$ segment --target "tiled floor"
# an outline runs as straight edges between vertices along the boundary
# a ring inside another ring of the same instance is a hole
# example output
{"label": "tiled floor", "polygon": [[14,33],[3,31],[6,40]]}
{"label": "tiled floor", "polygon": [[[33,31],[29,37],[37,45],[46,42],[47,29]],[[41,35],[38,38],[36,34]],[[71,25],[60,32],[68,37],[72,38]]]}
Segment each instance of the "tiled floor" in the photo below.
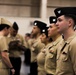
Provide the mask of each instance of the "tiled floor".
{"label": "tiled floor", "polygon": [[22,64],[21,67],[20,75],[26,75],[31,72],[29,70],[30,68],[30,67],[25,65],[24,62],[24,55],[21,55]]}

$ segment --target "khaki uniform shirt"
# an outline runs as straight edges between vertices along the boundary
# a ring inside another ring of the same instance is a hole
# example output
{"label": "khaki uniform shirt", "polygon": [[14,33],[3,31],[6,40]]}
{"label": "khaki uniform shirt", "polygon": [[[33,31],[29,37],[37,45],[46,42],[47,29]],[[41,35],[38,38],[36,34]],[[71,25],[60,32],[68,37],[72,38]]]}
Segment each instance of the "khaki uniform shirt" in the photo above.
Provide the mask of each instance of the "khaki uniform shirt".
{"label": "khaki uniform shirt", "polygon": [[4,50],[8,50],[8,46],[6,40],[7,39],[3,36],[0,36],[0,75],[9,75],[9,68],[3,61],[1,56],[1,52],[6,51]]}
{"label": "khaki uniform shirt", "polygon": [[28,47],[31,51],[32,47],[34,40],[35,39],[31,38],[27,41],[27,49]]}
{"label": "khaki uniform shirt", "polygon": [[[67,39],[67,41],[62,40],[57,50],[57,69],[56,69],[56,75],[76,75],[76,34],[73,34],[73,35]],[[68,43],[65,45],[65,43]],[[64,45],[66,46],[64,47]],[[64,48],[63,47],[64,47]],[[63,48],[63,49],[62,48]]]}
{"label": "khaki uniform shirt", "polygon": [[56,42],[52,42],[53,44],[54,45],[50,46],[49,50],[47,50],[45,61],[45,70],[47,74],[55,74],[56,70],[56,54],[57,56],[56,48],[57,48],[60,41],[61,41],[62,37],[61,36],[59,37],[54,41]]}
{"label": "khaki uniform shirt", "polygon": [[44,46],[43,42],[42,44],[39,36],[36,40],[33,40],[33,42],[30,48],[31,52],[31,62],[36,62],[36,58],[38,54]]}
{"label": "khaki uniform shirt", "polygon": [[[8,39],[8,44],[12,41],[19,40],[22,45],[25,45],[25,42],[22,36],[18,34],[14,37],[13,37],[10,35],[9,34],[7,41]],[[23,51],[15,50],[10,50],[10,52],[9,56],[12,57],[20,57],[20,56],[22,52]]]}
{"label": "khaki uniform shirt", "polygon": [[[51,43],[49,43],[44,47],[42,48],[40,53],[38,54],[37,58],[38,70],[38,75],[46,75],[46,73],[44,67],[45,62],[46,50],[48,50],[49,46],[50,48]],[[44,51],[44,52],[43,53],[43,51]]]}
{"label": "khaki uniform shirt", "polygon": [[25,40],[25,47],[30,49],[31,44],[32,42],[32,38],[31,38],[27,40]]}

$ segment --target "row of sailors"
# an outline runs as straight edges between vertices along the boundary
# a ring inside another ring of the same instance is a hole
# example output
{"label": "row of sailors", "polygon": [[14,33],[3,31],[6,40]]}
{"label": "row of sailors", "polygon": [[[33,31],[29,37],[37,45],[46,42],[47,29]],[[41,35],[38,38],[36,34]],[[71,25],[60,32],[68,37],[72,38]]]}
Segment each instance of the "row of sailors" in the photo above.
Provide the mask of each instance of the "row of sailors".
{"label": "row of sailors", "polygon": [[[32,38],[28,41],[28,45],[30,49],[31,53],[31,58],[30,71],[30,75],[75,75],[76,73],[76,62],[75,58],[76,52],[75,48],[76,40],[76,34],[74,30],[74,29],[76,22],[76,7],[62,7],[54,10],[56,17],[55,16],[51,16],[50,19],[50,25],[48,29],[47,24],[40,21],[34,21],[34,25],[32,30],[31,35]],[[11,35],[12,36],[4,38],[6,37],[4,36],[8,36],[9,32],[9,25],[10,25],[8,21],[2,18],[1,17],[0,32],[0,50],[0,60],[1,58],[0,65],[0,75],[9,75],[9,69],[10,69],[13,75],[20,75],[19,71],[20,69],[21,64],[21,60],[20,55],[22,51],[20,49],[25,48],[24,47],[25,44],[19,35],[17,35],[18,29],[17,24],[14,25],[15,27],[10,28]],[[8,50],[8,44],[12,41],[16,41],[16,42],[15,46],[13,43],[10,49],[9,50],[10,59],[9,61]],[[13,35],[12,34],[12,29],[15,34],[15,36]],[[17,49],[13,48],[14,46],[18,47]],[[23,47],[21,48],[20,45],[23,45]],[[16,27],[17,29],[17,30],[15,29]],[[62,37],[63,35],[63,39]],[[19,40],[17,41],[15,40]],[[18,46],[17,44],[18,42]]]}
{"label": "row of sailors", "polygon": [[33,27],[31,35],[33,36],[31,41],[30,39],[29,42],[29,46],[31,47],[29,47],[31,51],[31,56],[30,73],[32,75],[76,75],[76,62],[75,58],[76,52],[75,48],[76,38],[76,34],[74,29],[76,22],[76,7],[63,7],[55,9],[55,11],[54,11],[56,15],[56,17],[54,16],[52,16],[49,18],[50,24],[49,28],[47,28],[45,23],[39,21],[35,21],[34,23],[34,27]]}
{"label": "row of sailors", "polygon": [[62,39],[61,35],[58,33],[57,28],[55,24],[57,20],[58,19],[54,16],[51,16],[49,22],[50,20],[50,26],[48,27],[47,28],[47,24],[44,23],[36,20],[35,22],[34,20],[34,24],[31,35],[33,36],[32,39],[29,40],[28,43],[31,53],[31,58],[30,71],[30,75],[49,75],[47,74],[52,75],[54,75],[56,70],[56,50],[57,48],[55,47],[58,47],[58,44]]}

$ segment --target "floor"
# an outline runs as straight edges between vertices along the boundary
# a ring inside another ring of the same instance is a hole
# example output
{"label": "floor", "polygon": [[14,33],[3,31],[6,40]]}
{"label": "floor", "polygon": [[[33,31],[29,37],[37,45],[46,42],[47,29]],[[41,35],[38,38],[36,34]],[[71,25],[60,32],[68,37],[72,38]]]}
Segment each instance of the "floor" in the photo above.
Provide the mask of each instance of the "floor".
{"label": "floor", "polygon": [[25,65],[24,62],[24,55],[21,55],[22,64],[21,67],[20,75],[28,75],[29,72],[30,74],[30,67]]}

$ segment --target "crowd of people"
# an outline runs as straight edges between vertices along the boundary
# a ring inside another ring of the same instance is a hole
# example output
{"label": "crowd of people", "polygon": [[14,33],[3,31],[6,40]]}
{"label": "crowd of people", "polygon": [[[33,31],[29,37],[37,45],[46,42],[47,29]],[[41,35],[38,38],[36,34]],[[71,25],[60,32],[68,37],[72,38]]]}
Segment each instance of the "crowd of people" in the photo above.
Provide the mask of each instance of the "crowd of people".
{"label": "crowd of people", "polygon": [[15,21],[13,24],[7,20],[3,18],[0,18],[0,41],[1,39],[0,46],[0,75],[20,75],[21,61],[21,57],[20,57],[23,52],[24,52],[25,59],[24,62],[25,64],[30,66],[30,73],[27,75],[76,75],[76,61],[75,57],[76,53],[76,25],[76,7],[59,7],[54,10],[55,16],[51,15],[48,20],[49,20],[49,26],[45,23],[41,21],[37,20],[36,19],[33,23],[33,27],[31,32],[25,34],[25,38],[24,38],[19,34],[18,33],[19,28],[17,23]]}

